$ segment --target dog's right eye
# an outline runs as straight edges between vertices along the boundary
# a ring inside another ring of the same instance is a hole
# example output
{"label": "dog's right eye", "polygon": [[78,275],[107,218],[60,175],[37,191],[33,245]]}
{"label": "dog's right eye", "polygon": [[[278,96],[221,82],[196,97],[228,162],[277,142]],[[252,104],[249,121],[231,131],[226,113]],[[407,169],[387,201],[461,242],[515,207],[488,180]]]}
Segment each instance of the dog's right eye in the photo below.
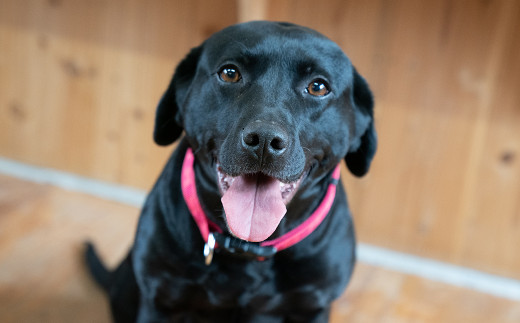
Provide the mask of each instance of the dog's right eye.
{"label": "dog's right eye", "polygon": [[328,95],[330,92],[329,86],[325,80],[319,78],[314,80],[310,83],[306,89],[306,92],[314,96],[321,97]]}
{"label": "dog's right eye", "polygon": [[237,67],[233,65],[227,65],[223,67],[222,67],[218,73],[221,80],[225,82],[231,83],[235,83],[241,80],[241,75]]}

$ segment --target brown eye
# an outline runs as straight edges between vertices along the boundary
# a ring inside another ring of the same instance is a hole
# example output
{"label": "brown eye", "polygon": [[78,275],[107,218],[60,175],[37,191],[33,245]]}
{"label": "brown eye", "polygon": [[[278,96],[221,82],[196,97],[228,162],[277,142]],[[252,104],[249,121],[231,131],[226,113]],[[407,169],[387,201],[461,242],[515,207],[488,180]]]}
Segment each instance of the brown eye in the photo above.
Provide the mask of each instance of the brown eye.
{"label": "brown eye", "polygon": [[225,65],[219,72],[219,76],[222,81],[230,83],[235,83],[241,80],[241,75],[237,67],[233,65]]}
{"label": "brown eye", "polygon": [[327,82],[321,79],[315,79],[310,83],[306,89],[306,91],[310,94],[314,96],[319,96],[319,97],[327,95],[330,91]]}

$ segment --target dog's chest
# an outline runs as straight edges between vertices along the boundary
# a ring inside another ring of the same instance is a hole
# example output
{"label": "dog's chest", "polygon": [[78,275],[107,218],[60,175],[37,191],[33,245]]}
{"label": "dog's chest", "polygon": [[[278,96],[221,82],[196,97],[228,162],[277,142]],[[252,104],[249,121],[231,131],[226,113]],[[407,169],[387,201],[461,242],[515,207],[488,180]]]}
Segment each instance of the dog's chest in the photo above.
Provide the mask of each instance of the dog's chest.
{"label": "dog's chest", "polygon": [[177,277],[177,284],[181,284],[186,291],[185,295],[195,295],[193,302],[201,302],[201,295],[209,304],[218,305],[232,305],[247,304],[252,302],[256,299],[261,299],[277,293],[276,272],[272,270],[267,262],[263,263],[231,260],[232,261],[220,260],[215,260],[213,264],[207,267],[199,264],[191,264],[187,270],[185,277]]}
{"label": "dog's chest", "polygon": [[300,307],[307,310],[307,307],[324,306],[334,298],[336,293],[323,293],[323,290],[334,291],[338,289],[327,285],[331,284],[336,286],[343,285],[336,280],[325,283],[326,278],[337,277],[338,273],[334,274],[323,269],[314,273],[307,270],[287,267],[281,270],[270,261],[261,262],[255,261],[228,261],[220,259],[214,262],[211,266],[207,267],[202,264],[187,264],[181,271],[183,275],[177,275],[156,277],[154,294],[163,299],[165,295],[172,302],[168,305],[175,307],[188,307],[194,310],[204,310],[213,308],[246,307],[262,312],[268,312],[277,311],[288,305]]}

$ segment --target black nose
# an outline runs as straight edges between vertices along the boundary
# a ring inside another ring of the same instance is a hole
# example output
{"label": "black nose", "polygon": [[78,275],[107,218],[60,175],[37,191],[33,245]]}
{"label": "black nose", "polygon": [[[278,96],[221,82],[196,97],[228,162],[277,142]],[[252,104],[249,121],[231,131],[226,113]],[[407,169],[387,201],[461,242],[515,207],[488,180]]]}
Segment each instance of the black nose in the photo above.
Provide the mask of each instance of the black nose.
{"label": "black nose", "polygon": [[263,159],[266,157],[276,157],[281,155],[286,151],[289,141],[288,134],[278,125],[274,123],[258,121],[253,121],[242,131],[242,144],[243,148],[256,154],[258,158]]}

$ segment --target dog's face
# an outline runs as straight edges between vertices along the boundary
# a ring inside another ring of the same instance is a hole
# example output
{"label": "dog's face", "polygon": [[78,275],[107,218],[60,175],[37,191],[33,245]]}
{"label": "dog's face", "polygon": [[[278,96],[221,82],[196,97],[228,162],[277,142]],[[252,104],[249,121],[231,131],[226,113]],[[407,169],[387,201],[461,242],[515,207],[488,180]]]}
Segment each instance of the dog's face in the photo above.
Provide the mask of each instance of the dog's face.
{"label": "dog's face", "polygon": [[299,191],[322,179],[343,159],[353,174],[361,176],[367,172],[376,148],[376,136],[373,124],[373,100],[366,82],[355,70],[349,60],[336,44],[313,30],[291,24],[268,22],[253,22],[230,27],[214,35],[200,46],[192,50],[177,68],[173,80],[158,106],[154,138],[159,145],[170,144],[179,137],[183,129],[189,142],[206,174],[211,174],[220,191],[229,229],[238,238],[251,241],[264,241],[274,232],[286,212],[286,207]]}

